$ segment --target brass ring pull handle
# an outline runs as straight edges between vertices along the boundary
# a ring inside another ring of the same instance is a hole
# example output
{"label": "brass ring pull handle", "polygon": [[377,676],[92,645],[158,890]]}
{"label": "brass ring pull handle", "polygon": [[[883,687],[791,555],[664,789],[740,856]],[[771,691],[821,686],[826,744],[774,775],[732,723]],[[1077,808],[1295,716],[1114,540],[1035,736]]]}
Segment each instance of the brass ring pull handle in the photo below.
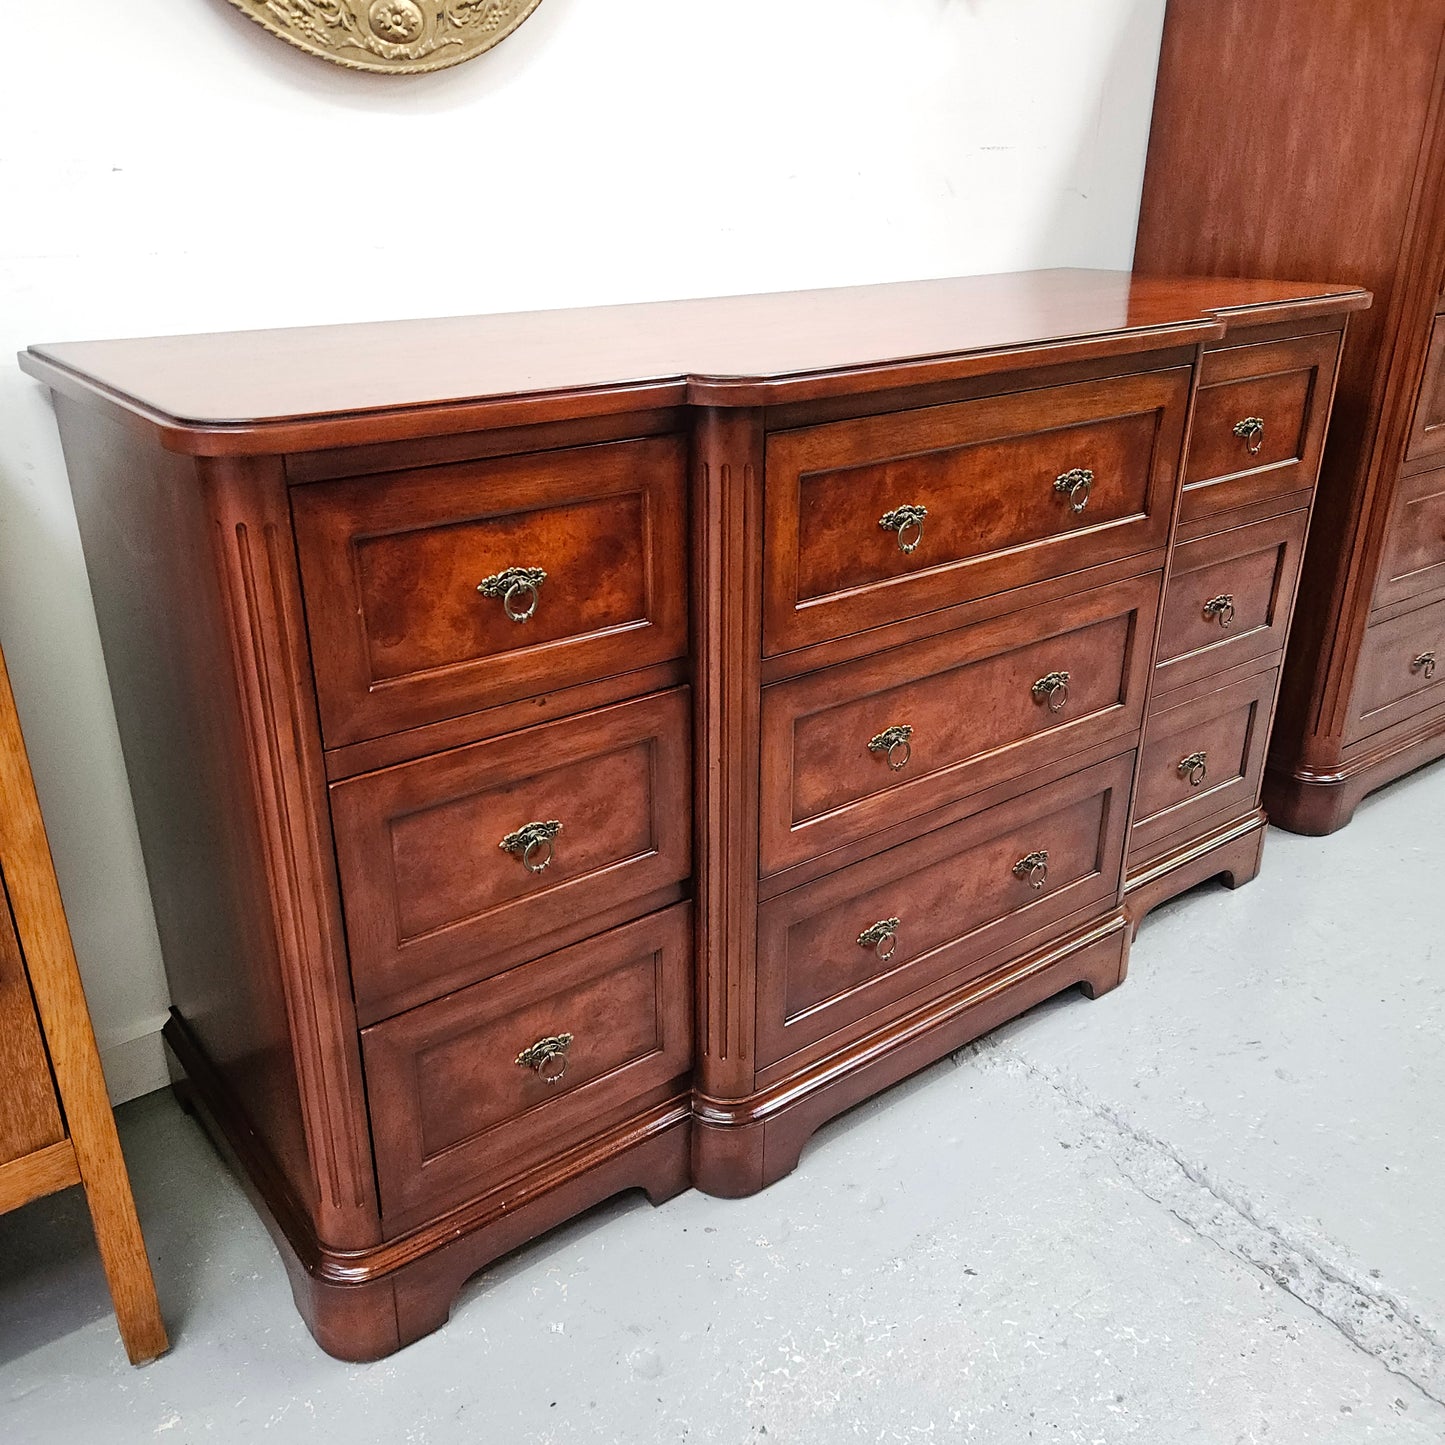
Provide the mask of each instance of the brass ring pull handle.
{"label": "brass ring pull handle", "polygon": [[548,576],[544,569],[531,567],[512,567],[484,579],[476,588],[484,597],[501,599],[507,616],[516,623],[525,623],[533,617],[539,604],[539,589]]}
{"label": "brass ring pull handle", "polygon": [[879,527],[895,533],[900,551],[910,555],[916,551],[923,539],[923,522],[929,513],[926,506],[914,504],[905,504],[885,514],[879,521]]}
{"label": "brass ring pull handle", "polygon": [[1182,759],[1178,765],[1178,772],[1181,778],[1187,779],[1191,787],[1199,788],[1207,777],[1207,754],[1201,750]]}
{"label": "brass ring pull handle", "polygon": [[552,862],[555,855],[555,840],[563,826],[560,821],[553,820],[544,822],[533,822],[506,836],[499,845],[501,849],[519,857],[526,868],[533,874],[541,874]]}
{"label": "brass ring pull handle", "polygon": [[872,738],[867,745],[870,752],[885,755],[890,769],[895,772],[903,770],[911,759],[911,739],[914,729],[907,724],[892,726]]}
{"label": "brass ring pull handle", "polygon": [[533,1069],[547,1086],[555,1086],[561,1081],[567,1070],[569,1052],[575,1038],[570,1032],[540,1039],[522,1051],[514,1061],[519,1067]]}
{"label": "brass ring pull handle", "polygon": [[1234,434],[1245,442],[1250,455],[1258,455],[1263,445],[1265,426],[1264,420],[1256,416],[1250,416],[1236,423],[1233,428]]}
{"label": "brass ring pull handle", "polygon": [[1040,850],[1021,859],[1014,865],[1012,871],[1015,877],[1029,884],[1032,889],[1039,890],[1047,884],[1049,855],[1048,850]]}
{"label": "brass ring pull handle", "polygon": [[876,922],[859,935],[857,941],[861,947],[874,949],[878,958],[885,962],[893,956],[897,946],[897,935],[901,920],[897,916]]}
{"label": "brass ring pull handle", "polygon": [[1066,707],[1069,699],[1070,672],[1066,671],[1059,671],[1051,673],[1034,683],[1031,690],[1034,701],[1041,704],[1047,702],[1050,713],[1059,713]]}
{"label": "brass ring pull handle", "polygon": [[1054,492],[1068,497],[1071,510],[1075,513],[1082,513],[1089,503],[1094,477],[1093,470],[1085,468],[1074,468],[1058,476],[1054,483]]}
{"label": "brass ring pull handle", "polygon": [[1206,620],[1215,620],[1224,629],[1231,627],[1236,615],[1233,594],[1221,594],[1205,602],[1203,609],[1203,614]]}
{"label": "brass ring pull handle", "polygon": [[1423,653],[1414,659],[1411,665],[1411,671],[1422,674],[1427,681],[1435,676],[1437,661],[1436,653],[1432,650]]}

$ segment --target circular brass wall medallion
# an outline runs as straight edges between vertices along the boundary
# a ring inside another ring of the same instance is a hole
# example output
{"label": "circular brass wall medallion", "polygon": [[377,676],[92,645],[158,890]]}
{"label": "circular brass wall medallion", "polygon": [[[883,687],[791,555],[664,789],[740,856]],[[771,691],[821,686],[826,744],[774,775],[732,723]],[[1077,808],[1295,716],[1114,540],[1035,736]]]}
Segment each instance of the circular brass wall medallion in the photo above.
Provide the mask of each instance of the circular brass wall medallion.
{"label": "circular brass wall medallion", "polygon": [[536,9],[541,0],[231,0],[232,4],[269,31],[305,51],[345,67],[373,72],[407,74],[440,70],[468,60],[494,46],[512,32]]}

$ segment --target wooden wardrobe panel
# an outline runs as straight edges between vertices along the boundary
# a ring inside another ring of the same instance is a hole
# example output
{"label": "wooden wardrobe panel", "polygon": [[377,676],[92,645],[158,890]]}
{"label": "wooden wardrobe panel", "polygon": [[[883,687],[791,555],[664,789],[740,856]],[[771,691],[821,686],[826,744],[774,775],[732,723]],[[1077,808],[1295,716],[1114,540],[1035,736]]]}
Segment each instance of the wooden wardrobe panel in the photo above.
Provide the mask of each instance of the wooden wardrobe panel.
{"label": "wooden wardrobe panel", "polygon": [[[1370,687],[1364,637],[1390,549],[1389,528],[1406,446],[1422,459],[1433,445],[1440,356],[1438,332],[1431,366],[1426,363],[1445,272],[1445,7],[1436,0],[1170,0],[1166,18],[1135,259],[1139,269],[1241,276],[1329,274],[1349,277],[1374,292],[1374,305],[1350,320],[1277,710],[1264,797],[1272,819],[1299,832],[1322,833],[1343,826],[1364,794],[1445,750],[1445,728],[1430,749],[1414,734],[1392,748],[1357,748],[1360,689]],[[1385,595],[1399,596],[1391,578],[1383,582]]]}

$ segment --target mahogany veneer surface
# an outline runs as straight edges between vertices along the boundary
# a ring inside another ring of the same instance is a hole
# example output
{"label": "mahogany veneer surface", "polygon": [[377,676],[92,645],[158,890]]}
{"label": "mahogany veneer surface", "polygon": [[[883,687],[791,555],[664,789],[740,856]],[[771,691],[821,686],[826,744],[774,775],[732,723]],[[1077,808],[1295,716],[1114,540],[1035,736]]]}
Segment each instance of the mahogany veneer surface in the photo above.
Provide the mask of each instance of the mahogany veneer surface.
{"label": "mahogany veneer surface", "polygon": [[[1103,994],[1125,977],[1131,917],[1212,870],[1242,881],[1258,863],[1258,776],[1341,335],[1367,295],[1350,286],[1148,280],[1105,272],[1042,272],[786,295],[296,331],[36,347],[21,362],[54,389],[173,994],[169,1040],[193,1101],[239,1163],[278,1240],[300,1309],[324,1348],[349,1360],[380,1357],[443,1323],[459,1285],[492,1258],[622,1188],[744,1195],[784,1175],[824,1120],[1062,988]],[[1195,794],[1169,768],[1186,739],[1210,752],[1210,786]],[[1192,615],[1200,586],[1234,594],[1228,639]],[[1233,428],[1239,406],[1268,410],[1265,445],[1255,454]],[[1209,432],[1192,461],[1186,439],[1202,408]]]}
{"label": "mahogany veneer surface", "polygon": [[[1221,312],[1243,319],[1329,311],[1358,293],[1346,286],[1145,278],[1109,271],[1055,270],[788,293],[504,315],[32,346],[21,364],[60,386],[68,376],[92,397],[99,391],[156,421],[180,450],[207,450],[197,432],[317,419],[336,423],[355,413],[454,406],[460,403],[612,388],[690,385],[694,402],[725,403],[730,392],[835,375],[856,391],[858,373],[914,362],[1079,343],[1093,353],[1163,337],[1185,344],[1221,330]],[[265,444],[255,437],[239,449],[252,452]]]}

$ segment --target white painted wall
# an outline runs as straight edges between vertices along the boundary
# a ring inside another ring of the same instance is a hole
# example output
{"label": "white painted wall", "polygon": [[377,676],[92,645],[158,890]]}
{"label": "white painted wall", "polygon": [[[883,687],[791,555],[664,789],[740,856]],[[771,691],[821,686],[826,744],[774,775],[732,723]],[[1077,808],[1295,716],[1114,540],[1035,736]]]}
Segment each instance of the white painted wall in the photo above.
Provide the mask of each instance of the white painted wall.
{"label": "white painted wall", "polygon": [[867,282],[1067,264],[1126,267],[1131,255],[1165,0],[549,0],[496,52],[436,77],[392,78],[350,74],[291,50],[219,0],[69,0],[48,44],[12,56],[0,92],[0,625],[113,1095],[127,1099],[165,1082],[157,1035],[167,996],[78,537],[48,397],[8,359],[29,342],[529,308]]}

